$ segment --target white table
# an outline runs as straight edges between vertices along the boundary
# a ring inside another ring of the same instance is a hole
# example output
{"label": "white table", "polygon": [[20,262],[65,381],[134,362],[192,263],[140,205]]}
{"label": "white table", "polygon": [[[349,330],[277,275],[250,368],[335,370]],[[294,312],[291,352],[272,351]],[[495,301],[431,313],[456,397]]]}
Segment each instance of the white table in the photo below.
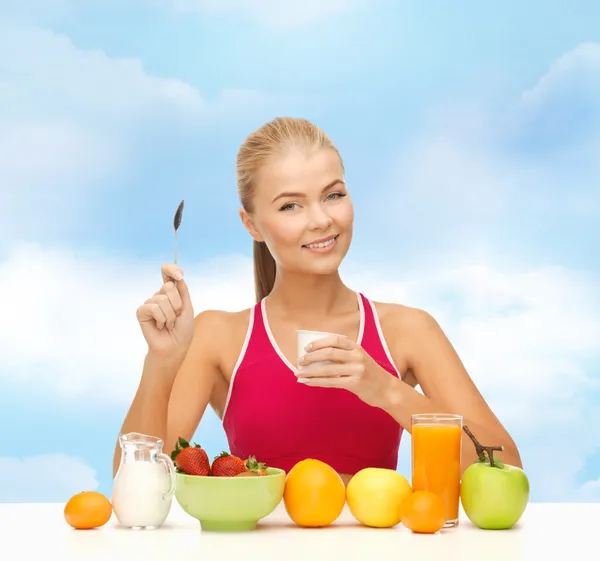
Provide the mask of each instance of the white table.
{"label": "white table", "polygon": [[198,522],[182,511],[174,500],[173,507],[165,525],[161,529],[150,531],[133,531],[119,528],[114,517],[103,527],[95,530],[73,530],[64,521],[62,504],[0,504],[0,560],[73,561],[100,560],[194,561],[249,560],[263,561],[378,560],[411,561],[425,560],[446,561],[519,561],[523,560],[564,561],[600,561],[600,504],[560,504],[530,503],[518,526],[508,531],[484,531],[472,526],[461,510],[460,526],[432,535],[415,535],[401,525],[391,529],[373,529],[358,525],[346,509],[334,525],[320,529],[307,529],[294,526],[281,504],[272,514],[259,523],[257,530],[244,533],[217,533],[201,532]]}

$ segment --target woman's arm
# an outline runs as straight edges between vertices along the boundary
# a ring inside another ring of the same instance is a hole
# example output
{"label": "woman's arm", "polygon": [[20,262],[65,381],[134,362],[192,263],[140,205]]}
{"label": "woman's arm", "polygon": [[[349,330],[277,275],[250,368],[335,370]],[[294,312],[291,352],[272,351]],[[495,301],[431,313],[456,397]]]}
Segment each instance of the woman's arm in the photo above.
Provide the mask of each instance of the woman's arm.
{"label": "woman's arm", "polygon": [[[221,313],[217,311],[204,311],[196,316],[195,321],[194,337],[185,357],[174,357],[168,360],[157,358],[150,354],[146,356],[141,381],[134,399],[125,419],[119,434],[138,432],[158,437],[164,440],[164,452],[170,455],[178,436],[183,436],[187,440],[191,439],[199,424],[210,398],[218,372],[218,349],[215,335],[221,328]],[[121,453],[120,446],[117,439],[113,460],[113,478],[120,464]],[[175,381],[171,381],[176,371]]]}
{"label": "woman's arm", "polygon": [[[175,379],[169,400],[165,444],[165,452],[170,455],[179,437],[183,437],[187,441],[191,440],[199,425],[209,403],[217,380],[220,375],[219,362],[220,350],[222,346],[222,335],[228,331],[229,327],[226,323],[224,318],[226,314],[220,311],[209,310],[204,312],[197,319],[197,330],[191,347],[186,357],[186,361]],[[221,334],[221,342],[219,342],[218,334]]]}
{"label": "woman's arm", "polygon": [[[419,413],[448,413],[463,415],[464,422],[483,445],[503,446],[505,451],[494,454],[503,462],[520,467],[522,463],[517,447],[509,434],[492,411],[470,377],[452,345],[434,318],[426,312],[415,308],[395,308],[386,324],[391,354],[405,357],[405,362],[423,391],[423,396],[413,388],[394,377],[390,381],[390,385],[385,395],[382,407],[410,432],[411,428],[411,415]],[[463,434],[461,472],[478,458],[472,442],[467,435]]]}

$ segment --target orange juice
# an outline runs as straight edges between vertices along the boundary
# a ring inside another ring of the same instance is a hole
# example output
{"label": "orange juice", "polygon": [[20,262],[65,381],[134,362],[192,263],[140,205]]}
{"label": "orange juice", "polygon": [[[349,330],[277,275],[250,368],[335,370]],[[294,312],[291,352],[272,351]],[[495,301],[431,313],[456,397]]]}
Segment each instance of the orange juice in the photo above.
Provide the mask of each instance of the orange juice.
{"label": "orange juice", "polygon": [[413,419],[412,434],[412,486],[414,491],[423,490],[435,493],[443,500],[446,510],[446,525],[452,526],[458,523],[460,487],[460,468],[462,433],[462,420],[460,416],[440,415],[435,419],[431,416],[420,415],[418,419]]}

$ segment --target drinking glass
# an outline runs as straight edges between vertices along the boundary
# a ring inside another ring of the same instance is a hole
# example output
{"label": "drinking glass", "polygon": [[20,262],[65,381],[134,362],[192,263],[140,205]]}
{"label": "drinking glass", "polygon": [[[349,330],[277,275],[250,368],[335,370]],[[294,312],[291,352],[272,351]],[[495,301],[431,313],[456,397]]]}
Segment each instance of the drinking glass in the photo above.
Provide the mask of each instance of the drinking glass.
{"label": "drinking glass", "polygon": [[457,526],[459,517],[460,475],[461,452],[463,417],[459,415],[447,414],[414,414],[411,421],[412,439],[412,483],[413,491],[429,491],[438,495],[442,500],[445,506],[446,518],[445,528]]}

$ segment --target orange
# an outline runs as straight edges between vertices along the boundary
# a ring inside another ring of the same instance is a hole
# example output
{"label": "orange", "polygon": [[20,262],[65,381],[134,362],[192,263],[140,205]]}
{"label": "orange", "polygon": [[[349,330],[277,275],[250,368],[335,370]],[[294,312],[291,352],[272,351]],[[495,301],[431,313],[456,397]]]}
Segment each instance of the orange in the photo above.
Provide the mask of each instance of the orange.
{"label": "orange", "polygon": [[74,528],[79,529],[89,529],[102,526],[108,522],[112,514],[112,506],[110,502],[103,494],[93,491],[83,491],[71,497],[64,507],[64,516],[67,523]]}
{"label": "orange", "polygon": [[286,510],[291,519],[299,526],[310,527],[319,527],[326,526],[334,522],[339,516],[344,508],[346,497],[345,485],[337,472],[327,463],[314,459],[306,459],[295,464],[286,476],[283,499]]}
{"label": "orange", "polygon": [[444,503],[440,497],[432,492],[424,491],[415,491],[403,501],[400,508],[401,514],[401,521],[404,526],[416,533],[432,534],[440,530],[445,525],[445,507]]}

